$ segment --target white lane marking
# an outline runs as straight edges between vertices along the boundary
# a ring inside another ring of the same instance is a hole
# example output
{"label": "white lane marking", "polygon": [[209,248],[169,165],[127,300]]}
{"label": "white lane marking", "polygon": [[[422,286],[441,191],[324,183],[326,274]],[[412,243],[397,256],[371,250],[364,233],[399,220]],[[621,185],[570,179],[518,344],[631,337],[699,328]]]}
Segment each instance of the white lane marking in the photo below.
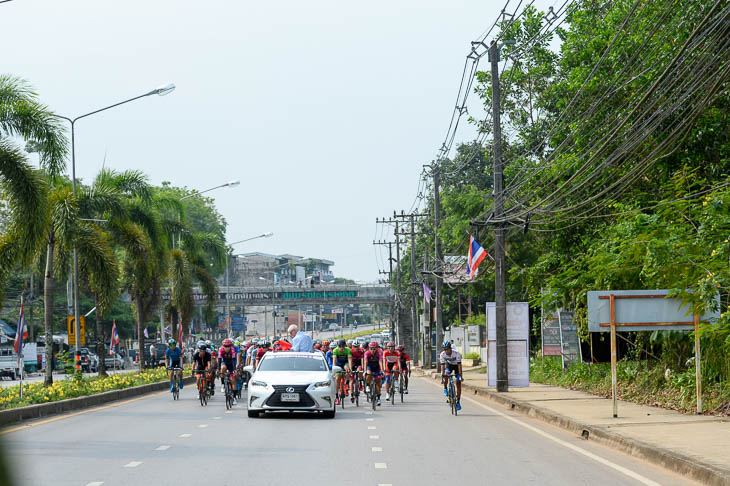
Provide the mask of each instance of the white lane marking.
{"label": "white lane marking", "polygon": [[387,464],[385,463],[374,463],[375,470],[376,469],[387,469]]}
{"label": "white lane marking", "polygon": [[372,439],[376,440],[379,439],[379,435],[370,435],[369,438]]}
{"label": "white lane marking", "polygon": [[372,422],[376,419],[372,418],[367,418],[366,421],[371,422]]}
{"label": "white lane marking", "polygon": [[392,486],[392,484],[388,483],[387,484],[385,483],[379,483],[378,486]]}
{"label": "white lane marking", "polygon": [[215,416],[214,418],[213,416],[213,420],[219,420],[223,417],[219,416]]}
{"label": "white lane marking", "polygon": [[372,447],[372,452],[381,452],[384,450],[380,447]]}
{"label": "white lane marking", "polygon": [[197,426],[199,427],[197,428],[205,428],[209,426],[206,424],[202,424]]}
{"label": "white lane marking", "polygon": [[143,463],[138,461],[137,461],[133,461],[123,466],[126,468],[134,468]]}
{"label": "white lane marking", "polygon": [[373,415],[373,412],[371,411],[369,412],[365,412],[366,415]]}
{"label": "white lane marking", "polygon": [[158,447],[154,450],[160,451],[164,451],[167,450],[172,446],[168,445],[162,445]]}
{"label": "white lane marking", "polygon": [[[660,484],[635,472],[577,446],[558,438],[517,418],[504,413],[463,395],[463,397],[468,401],[488,411],[508,420],[571,450],[624,474],[629,477],[639,482],[648,486],[661,486]],[[440,384],[432,383],[435,386],[440,387]]]}
{"label": "white lane marking", "polygon": [[376,430],[376,426],[368,426],[368,430]]}
{"label": "white lane marking", "polygon": [[231,411],[227,411],[224,413],[228,414],[232,414],[233,412]]}
{"label": "white lane marking", "polygon": [[86,485],[87,486],[100,486],[104,484],[104,482],[99,481],[97,482],[91,482]]}
{"label": "white lane marking", "polygon": [[187,433],[183,433],[185,434],[182,434],[178,437],[185,438],[191,437],[191,434]]}

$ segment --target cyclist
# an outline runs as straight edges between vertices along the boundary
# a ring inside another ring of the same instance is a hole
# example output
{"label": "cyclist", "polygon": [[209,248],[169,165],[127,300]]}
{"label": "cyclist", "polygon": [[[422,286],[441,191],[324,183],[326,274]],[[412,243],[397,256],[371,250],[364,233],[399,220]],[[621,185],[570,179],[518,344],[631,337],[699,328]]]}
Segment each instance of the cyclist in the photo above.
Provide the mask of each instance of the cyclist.
{"label": "cyclist", "polygon": [[450,341],[445,341],[442,346],[443,350],[440,354],[439,361],[442,367],[442,380],[444,387],[444,396],[448,397],[448,381],[447,376],[453,372],[456,382],[457,399],[456,410],[461,410],[460,400],[461,394],[462,368],[462,361],[461,356],[458,351],[452,349]]}
{"label": "cyclist", "polygon": [[408,394],[409,377],[411,373],[410,362],[410,358],[408,354],[407,354],[403,345],[399,345],[397,349],[399,353],[400,357],[400,370],[403,375],[405,388],[403,393]]}
{"label": "cyclist", "polygon": [[[170,391],[173,392],[173,386],[174,368],[182,368],[182,363],[183,357],[181,348],[178,346],[177,347],[174,339],[168,340],[168,348],[165,353],[165,367],[170,370]],[[179,369],[177,372],[179,380],[179,386],[181,390],[183,387],[181,371]]]}
{"label": "cyclist", "polygon": [[382,367],[383,359],[383,352],[378,348],[378,344],[375,340],[369,343],[369,349],[365,352],[364,357],[366,364],[366,381],[369,387],[373,386],[372,382],[373,376],[375,379],[375,383],[377,395],[377,405],[381,405],[381,401],[380,397],[381,391],[381,377],[383,366]]}
{"label": "cyclist", "polygon": [[256,362],[260,362],[260,361],[266,353],[266,352],[270,351],[270,349],[271,343],[268,341],[264,341],[258,349],[257,351],[256,358]]}
{"label": "cyclist", "polygon": [[197,349],[192,358],[193,365],[192,367],[193,373],[196,377],[196,384],[199,390],[201,385],[202,376],[210,370],[211,362],[211,355],[207,352],[207,347],[204,341],[197,342]]}
{"label": "cyclist", "polygon": [[[231,339],[227,338],[223,340],[221,348],[219,350],[218,355],[220,362],[220,369],[222,379],[227,372],[231,379],[232,389],[237,390],[236,378],[235,369],[236,371],[237,357]],[[225,392],[225,387],[222,385],[221,393]],[[235,397],[234,398],[234,404],[237,404]]]}
{"label": "cyclist", "polygon": [[392,389],[394,394],[394,388],[390,383],[397,383],[399,372],[400,354],[396,351],[394,342],[388,342],[386,346],[386,350],[383,354],[383,360],[385,364],[386,397],[389,397]]}
{"label": "cyclist", "polygon": [[[338,345],[332,352],[333,364],[343,369],[345,373],[349,372],[349,363],[351,356],[350,348],[346,346],[346,342],[343,338],[338,341]],[[335,374],[336,390],[337,394],[336,405],[339,405],[339,400],[344,398],[344,393],[342,397],[339,394],[340,386],[344,372],[339,372]]]}
{"label": "cyclist", "polygon": [[362,362],[365,351],[360,346],[358,342],[354,341],[352,346],[350,349],[350,355],[349,362],[351,373],[351,384],[350,388],[351,392],[351,400],[353,403],[355,399],[354,395],[355,379],[356,374],[359,375],[360,382],[362,383],[363,379],[362,368]]}
{"label": "cyclist", "polygon": [[325,355],[326,360],[330,368],[332,368],[333,364],[333,357],[332,352],[329,347],[330,346],[330,342],[325,340],[322,344],[321,350]]}

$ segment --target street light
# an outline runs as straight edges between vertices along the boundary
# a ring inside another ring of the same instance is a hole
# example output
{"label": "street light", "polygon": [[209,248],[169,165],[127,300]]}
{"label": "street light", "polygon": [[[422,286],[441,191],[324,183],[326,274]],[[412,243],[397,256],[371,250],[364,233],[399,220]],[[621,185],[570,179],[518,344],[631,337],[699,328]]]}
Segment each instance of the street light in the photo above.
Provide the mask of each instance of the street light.
{"label": "street light", "polygon": [[[110,109],[142,98],[154,95],[163,96],[172,92],[175,88],[174,83],[169,83],[146,93],[72,118],[54,114],[58,118],[68,121],[71,125],[72,178],[72,191],[74,198],[76,195],[75,156],[75,123],[81,119]],[[80,372],[80,319],[78,273],[78,251],[74,244],[73,251],[73,267],[72,271],[73,277],[74,322],[75,346],[75,369]]]}
{"label": "street light", "polygon": [[196,191],[180,198],[181,200],[185,199],[205,193],[219,188],[228,187],[236,187],[240,185],[240,180],[234,180],[211,188],[199,191]]}
{"label": "street light", "polygon": [[[230,314],[229,295],[230,291],[229,282],[229,258],[227,253],[226,255],[226,269],[225,273],[226,277],[226,322],[228,326],[229,337],[232,333],[232,326],[230,320]],[[267,238],[273,236],[273,232],[269,232],[260,235],[244,239],[227,244],[229,246],[261,238]],[[238,181],[234,181],[236,186],[241,183]]]}

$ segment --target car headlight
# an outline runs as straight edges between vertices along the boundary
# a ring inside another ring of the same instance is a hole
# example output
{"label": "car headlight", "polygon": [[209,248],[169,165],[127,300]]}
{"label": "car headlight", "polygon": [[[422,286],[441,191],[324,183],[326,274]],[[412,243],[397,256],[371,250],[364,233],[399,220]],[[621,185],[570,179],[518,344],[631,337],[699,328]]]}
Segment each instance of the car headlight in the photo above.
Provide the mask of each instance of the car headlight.
{"label": "car headlight", "polygon": [[331,380],[327,380],[329,381],[324,381],[316,383],[313,384],[313,388],[326,388],[331,386]]}
{"label": "car headlight", "polygon": [[265,382],[261,381],[252,381],[251,384],[251,386],[258,387],[267,387],[267,385]]}

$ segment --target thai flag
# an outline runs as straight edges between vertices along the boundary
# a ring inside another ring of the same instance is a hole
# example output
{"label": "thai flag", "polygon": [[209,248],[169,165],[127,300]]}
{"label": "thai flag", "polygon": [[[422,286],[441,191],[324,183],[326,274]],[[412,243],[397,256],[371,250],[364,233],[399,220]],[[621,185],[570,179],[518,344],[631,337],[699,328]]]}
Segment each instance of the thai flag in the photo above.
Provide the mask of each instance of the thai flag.
{"label": "thai flag", "polygon": [[182,319],[180,319],[179,324],[179,329],[178,344],[180,347],[182,351],[183,348],[183,336]]}
{"label": "thai flag", "polygon": [[487,254],[487,251],[482,248],[472,235],[470,235],[470,239],[467,262],[467,268],[466,270],[471,280],[477,273],[478,267]]}
{"label": "thai flag", "polygon": [[115,320],[114,319],[111,334],[111,338],[109,354],[113,356],[116,345],[120,342],[116,326]]}
{"label": "thai flag", "polygon": [[28,332],[25,318],[24,309],[24,304],[21,298],[21,306],[20,313],[17,324],[16,333],[14,344],[14,349],[17,355],[21,352],[24,340],[28,338]]}
{"label": "thai flag", "polygon": [[431,294],[432,292],[428,285],[427,285],[425,281],[423,283],[424,297],[426,301],[430,303],[431,299]]}

